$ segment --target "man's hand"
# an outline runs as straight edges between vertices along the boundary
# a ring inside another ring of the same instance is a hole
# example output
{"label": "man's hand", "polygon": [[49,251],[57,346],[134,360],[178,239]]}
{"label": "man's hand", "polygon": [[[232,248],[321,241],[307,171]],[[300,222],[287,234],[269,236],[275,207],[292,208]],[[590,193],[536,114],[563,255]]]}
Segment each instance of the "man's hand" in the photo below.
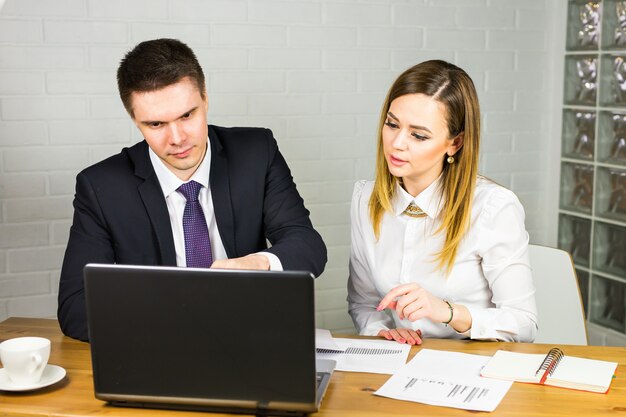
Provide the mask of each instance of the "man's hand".
{"label": "man's hand", "polygon": [[212,269],[236,269],[259,270],[269,270],[270,266],[269,260],[266,256],[258,254],[252,254],[240,258],[224,259],[215,260],[211,266]]}

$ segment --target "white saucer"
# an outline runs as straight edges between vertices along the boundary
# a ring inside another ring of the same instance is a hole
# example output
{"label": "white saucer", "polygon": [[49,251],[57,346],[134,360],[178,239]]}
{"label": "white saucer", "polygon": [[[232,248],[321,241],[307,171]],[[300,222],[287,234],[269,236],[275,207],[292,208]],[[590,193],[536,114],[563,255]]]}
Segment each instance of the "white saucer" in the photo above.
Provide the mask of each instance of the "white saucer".
{"label": "white saucer", "polygon": [[9,379],[8,374],[4,368],[0,368],[0,390],[7,391],[25,391],[39,389],[53,384],[64,378],[66,374],[66,370],[59,366],[47,364],[42,374],[41,380],[37,383],[25,385],[16,385]]}

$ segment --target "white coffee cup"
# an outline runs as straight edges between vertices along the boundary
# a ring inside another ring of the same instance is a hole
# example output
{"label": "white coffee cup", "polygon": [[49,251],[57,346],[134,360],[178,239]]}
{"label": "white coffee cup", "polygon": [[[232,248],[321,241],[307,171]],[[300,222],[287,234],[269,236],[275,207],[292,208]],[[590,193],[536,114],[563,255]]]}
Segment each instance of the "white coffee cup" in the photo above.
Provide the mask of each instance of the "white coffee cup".
{"label": "white coffee cup", "polygon": [[50,355],[50,340],[39,337],[20,337],[7,340],[0,344],[0,359],[7,373],[9,378],[13,384],[25,386],[35,384],[39,382]]}

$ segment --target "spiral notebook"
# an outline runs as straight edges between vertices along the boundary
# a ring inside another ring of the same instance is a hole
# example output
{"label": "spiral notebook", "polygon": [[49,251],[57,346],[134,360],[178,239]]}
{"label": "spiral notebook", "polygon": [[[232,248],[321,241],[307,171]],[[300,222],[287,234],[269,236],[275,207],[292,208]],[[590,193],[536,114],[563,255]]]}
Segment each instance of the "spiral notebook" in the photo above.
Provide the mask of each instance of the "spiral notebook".
{"label": "spiral notebook", "polygon": [[558,348],[552,348],[547,355],[539,354],[529,354],[498,350],[481,371],[481,376],[486,377],[530,383],[542,384],[572,389],[601,393],[607,393],[617,366],[615,362],[588,359],[564,355],[563,351]]}

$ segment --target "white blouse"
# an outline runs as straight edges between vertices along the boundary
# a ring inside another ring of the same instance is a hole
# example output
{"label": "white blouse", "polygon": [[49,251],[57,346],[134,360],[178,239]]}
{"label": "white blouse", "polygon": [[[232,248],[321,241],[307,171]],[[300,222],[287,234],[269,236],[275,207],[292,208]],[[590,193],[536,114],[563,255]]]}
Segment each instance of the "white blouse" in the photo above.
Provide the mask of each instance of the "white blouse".
{"label": "white blouse", "polygon": [[[374,336],[382,329],[399,328],[420,329],[424,337],[439,338],[464,338],[527,342],[533,342],[537,329],[537,314],[534,295],[534,288],[527,250],[528,234],[524,225],[524,209],[514,193],[483,177],[478,177],[473,201],[470,229],[458,248],[453,268],[448,275],[437,267],[434,257],[443,246],[446,232],[434,234],[441,223],[440,212],[443,202],[439,179],[414,198],[398,185],[393,204],[393,213],[384,213],[381,224],[380,237],[376,240],[369,214],[369,201],[374,185],[373,181],[360,181],[355,184],[351,209],[351,249],[348,288],[349,311],[360,334]],[[396,313],[388,310],[377,312],[376,308],[382,297],[395,287],[409,282],[415,282],[435,296],[467,307],[472,317],[472,326],[466,333],[459,333],[449,326],[424,318],[414,322],[399,319]],[[412,201],[427,213],[427,217],[413,218],[402,213]]]}

